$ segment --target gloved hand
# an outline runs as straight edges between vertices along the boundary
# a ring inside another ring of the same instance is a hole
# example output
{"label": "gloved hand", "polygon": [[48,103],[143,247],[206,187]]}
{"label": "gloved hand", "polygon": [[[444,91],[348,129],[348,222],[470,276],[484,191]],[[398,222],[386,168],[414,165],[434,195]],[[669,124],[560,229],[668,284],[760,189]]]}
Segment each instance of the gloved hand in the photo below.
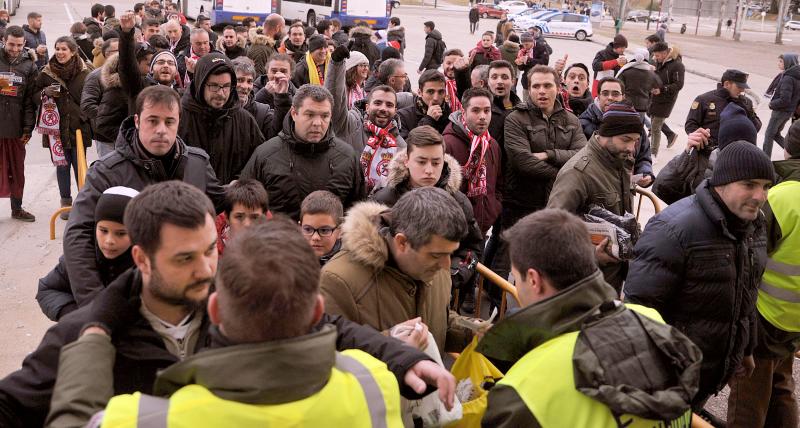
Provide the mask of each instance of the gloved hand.
{"label": "gloved hand", "polygon": [[122,284],[112,283],[110,286],[98,293],[91,303],[89,322],[83,327],[95,326],[103,328],[110,335],[131,324],[139,317],[139,310],[141,303],[139,296],[130,296],[130,287],[121,287]]}
{"label": "gloved hand", "polygon": [[340,62],[350,57],[350,53],[349,49],[345,46],[338,46],[331,55],[331,59],[335,62]]}

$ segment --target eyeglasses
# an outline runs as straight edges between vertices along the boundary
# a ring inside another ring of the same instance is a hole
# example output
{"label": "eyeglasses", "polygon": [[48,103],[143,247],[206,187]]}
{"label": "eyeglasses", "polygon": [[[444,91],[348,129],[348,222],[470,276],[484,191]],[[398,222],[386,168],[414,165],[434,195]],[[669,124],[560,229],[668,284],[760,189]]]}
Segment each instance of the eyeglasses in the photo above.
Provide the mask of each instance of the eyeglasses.
{"label": "eyeglasses", "polygon": [[171,60],[160,59],[155,62],[156,67],[157,66],[161,66],[168,65],[173,67],[177,66],[175,62]]}
{"label": "eyeglasses", "polygon": [[406,79],[408,78],[408,74],[404,74],[400,75],[394,75],[388,76],[391,78],[401,78]]}
{"label": "eyeglasses", "polygon": [[214,83],[209,83],[205,85],[209,90],[215,93],[222,91],[227,92],[228,92],[232,89],[232,85],[231,84],[221,85]]}
{"label": "eyeglasses", "polygon": [[325,226],[318,228],[314,228],[308,225],[302,225],[301,230],[303,235],[309,237],[313,236],[315,232],[321,237],[328,237],[332,235],[332,233],[339,227],[333,227]]}
{"label": "eyeglasses", "polygon": [[368,62],[367,64],[358,64],[357,67],[361,67],[368,68],[369,66]]}
{"label": "eyeglasses", "polygon": [[609,96],[618,97],[622,95],[622,93],[618,91],[617,91],[601,91],[600,94],[601,95],[605,97],[611,97]]}

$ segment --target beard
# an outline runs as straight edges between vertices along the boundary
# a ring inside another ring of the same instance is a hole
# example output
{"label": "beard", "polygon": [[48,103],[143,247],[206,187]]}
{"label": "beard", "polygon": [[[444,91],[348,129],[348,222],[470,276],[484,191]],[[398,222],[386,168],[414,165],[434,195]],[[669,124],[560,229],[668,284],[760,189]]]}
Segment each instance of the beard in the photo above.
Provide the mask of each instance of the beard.
{"label": "beard", "polygon": [[[179,289],[167,285],[157,268],[154,264],[151,276],[149,287],[150,293],[153,297],[162,302],[174,306],[182,306],[191,311],[204,311],[207,306],[208,297],[214,286],[213,278],[202,279]],[[208,292],[201,300],[194,300],[188,297],[188,292],[192,290],[206,285],[210,286]]]}

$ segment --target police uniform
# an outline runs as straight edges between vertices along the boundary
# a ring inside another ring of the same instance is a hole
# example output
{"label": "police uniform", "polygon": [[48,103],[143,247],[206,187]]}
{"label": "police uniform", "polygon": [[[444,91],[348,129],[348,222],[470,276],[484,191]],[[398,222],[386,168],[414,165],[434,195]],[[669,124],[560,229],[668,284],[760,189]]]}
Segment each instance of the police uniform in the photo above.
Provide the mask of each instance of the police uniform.
{"label": "police uniform", "polygon": [[[740,105],[746,112],[748,117],[753,123],[758,131],[761,127],[762,123],[756,114],[751,101],[742,94],[737,98],[731,97],[730,93],[720,83],[716,89],[697,96],[692,104],[685,123],[685,130],[688,135],[700,128],[706,128],[710,130],[711,136],[709,143],[703,151],[708,154],[717,146],[717,138],[719,130],[720,115],[730,101]],[[749,88],[746,82],[748,74],[736,70],[726,70],[721,81],[731,81],[744,88]]]}

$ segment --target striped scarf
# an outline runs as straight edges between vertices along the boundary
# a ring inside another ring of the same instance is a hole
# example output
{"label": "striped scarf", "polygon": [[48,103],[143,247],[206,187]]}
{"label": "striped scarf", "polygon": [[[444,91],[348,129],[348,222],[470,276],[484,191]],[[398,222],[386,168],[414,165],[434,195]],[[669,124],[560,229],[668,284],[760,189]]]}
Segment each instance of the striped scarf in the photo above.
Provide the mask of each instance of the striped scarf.
{"label": "striped scarf", "polygon": [[[379,127],[367,119],[364,123],[364,130],[370,135],[361,154],[360,163],[365,179],[367,187],[367,194],[377,187],[383,187],[386,183],[388,176],[388,165],[395,154],[397,150],[397,142],[395,137],[392,133],[395,124],[392,122],[384,128]],[[378,161],[373,168],[373,160],[377,157]]]}
{"label": "striped scarf", "polygon": [[457,95],[457,87],[455,79],[446,79],[446,92],[449,102],[452,111],[458,111],[462,109],[462,105]]}
{"label": "striped scarf", "polygon": [[41,98],[42,100],[39,118],[36,129],[39,134],[48,136],[51,160],[55,167],[68,165],[65,156],[60,134],[60,116],[57,105],[54,99],[48,96],[42,90]]}
{"label": "striped scarf", "polygon": [[465,177],[468,181],[468,186],[467,197],[473,197],[487,194],[487,171],[485,159],[485,155],[490,145],[491,137],[487,129],[480,135],[475,135],[468,127],[463,112],[460,116],[460,121],[464,128],[471,143],[469,157],[462,169]]}

